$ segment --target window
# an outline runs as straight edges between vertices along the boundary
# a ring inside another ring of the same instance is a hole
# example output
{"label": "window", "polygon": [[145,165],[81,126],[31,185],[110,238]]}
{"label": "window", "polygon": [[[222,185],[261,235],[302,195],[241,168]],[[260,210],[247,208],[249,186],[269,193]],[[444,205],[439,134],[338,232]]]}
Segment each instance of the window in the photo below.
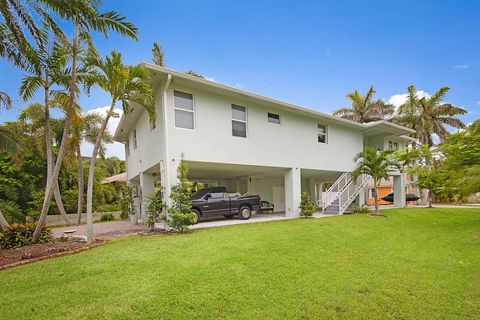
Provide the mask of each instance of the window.
{"label": "window", "polygon": [[388,141],[388,148],[391,150],[399,150],[399,147],[398,142]]}
{"label": "window", "polygon": [[374,188],[370,188],[369,191],[369,198],[374,198],[375,196],[375,190]]}
{"label": "window", "polygon": [[127,139],[125,144],[126,156],[128,157],[130,154],[129,140]]}
{"label": "window", "polygon": [[133,133],[134,145],[133,144],[134,150],[137,149],[137,135],[136,128]]}
{"label": "window", "polygon": [[175,121],[175,127],[180,128],[190,129],[194,129],[194,115],[193,96],[192,94],[174,90],[174,99]]}
{"label": "window", "polygon": [[318,129],[318,142],[321,143],[327,143],[327,126],[325,125],[319,124],[317,125]]}
{"label": "window", "polygon": [[211,197],[211,199],[219,199],[224,198],[224,193],[210,193]]}
{"label": "window", "polygon": [[280,116],[277,114],[272,113],[268,113],[268,122],[271,123],[280,124]]}
{"label": "window", "polygon": [[242,106],[234,105],[232,103],[232,134],[233,136],[246,138],[246,127],[247,123],[246,112],[246,108]]}

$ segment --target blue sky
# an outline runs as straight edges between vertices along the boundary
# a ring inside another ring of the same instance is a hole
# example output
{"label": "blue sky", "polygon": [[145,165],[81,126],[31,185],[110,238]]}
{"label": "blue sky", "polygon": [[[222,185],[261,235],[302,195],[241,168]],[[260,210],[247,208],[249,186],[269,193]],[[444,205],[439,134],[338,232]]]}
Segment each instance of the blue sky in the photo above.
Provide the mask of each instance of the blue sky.
{"label": "blue sky", "polygon": [[[412,84],[429,95],[444,85],[452,88],[445,100],[471,111],[463,119],[467,124],[480,116],[480,1],[258,1],[149,1],[143,0],[129,1],[107,0],[104,8],[114,9],[126,15],[140,30],[140,40],[136,42],[113,35],[108,40],[96,35],[97,48],[104,54],[112,50],[122,51],[126,63],[150,62],[152,41],[158,41],[164,46],[167,67],[183,71],[192,69],[216,81],[327,113],[349,104],[344,95],[356,89],[364,92],[372,83],[377,91],[377,97],[387,100],[406,91],[407,86]],[[0,61],[0,89],[10,94],[15,102],[13,110],[0,112],[0,122],[12,120],[25,103],[18,100],[16,93],[22,73],[12,68],[4,61]],[[90,97],[82,97],[80,101],[85,110],[106,106],[109,100],[106,94],[96,89]]]}

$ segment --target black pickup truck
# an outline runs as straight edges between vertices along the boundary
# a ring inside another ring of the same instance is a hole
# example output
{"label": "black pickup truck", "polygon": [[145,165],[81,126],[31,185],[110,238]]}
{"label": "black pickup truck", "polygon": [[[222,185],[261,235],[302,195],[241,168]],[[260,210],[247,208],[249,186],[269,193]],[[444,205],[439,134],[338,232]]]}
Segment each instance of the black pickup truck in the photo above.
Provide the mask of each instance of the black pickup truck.
{"label": "black pickup truck", "polygon": [[259,195],[249,195],[237,196],[228,193],[226,187],[214,187],[212,188],[206,188],[196,192],[191,196],[190,201],[192,206],[192,210],[197,216],[195,223],[199,221],[201,217],[219,216],[223,216],[228,219],[232,218],[233,216],[238,215],[241,219],[246,220],[250,218],[253,211],[259,210],[261,205],[261,199]]}

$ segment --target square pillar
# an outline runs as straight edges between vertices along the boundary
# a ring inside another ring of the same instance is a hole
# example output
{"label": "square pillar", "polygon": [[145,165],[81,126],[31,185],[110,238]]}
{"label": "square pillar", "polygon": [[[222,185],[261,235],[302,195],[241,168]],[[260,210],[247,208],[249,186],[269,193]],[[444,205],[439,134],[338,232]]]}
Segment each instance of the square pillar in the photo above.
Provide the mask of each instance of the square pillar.
{"label": "square pillar", "polygon": [[290,168],[285,174],[285,210],[287,217],[298,217],[300,212],[299,208],[301,200],[301,172],[300,168]]}
{"label": "square pillar", "polygon": [[405,190],[405,186],[404,179],[402,175],[395,175],[394,177],[393,175],[394,195],[394,206],[399,208],[403,208],[406,206],[405,195],[406,197]]}
{"label": "square pillar", "polygon": [[139,214],[139,222],[143,223],[145,218],[146,210],[148,203],[148,198],[153,195],[155,190],[154,187],[154,178],[152,174],[143,172],[139,174],[140,178],[140,186],[141,194],[140,192],[141,206],[141,211]]}

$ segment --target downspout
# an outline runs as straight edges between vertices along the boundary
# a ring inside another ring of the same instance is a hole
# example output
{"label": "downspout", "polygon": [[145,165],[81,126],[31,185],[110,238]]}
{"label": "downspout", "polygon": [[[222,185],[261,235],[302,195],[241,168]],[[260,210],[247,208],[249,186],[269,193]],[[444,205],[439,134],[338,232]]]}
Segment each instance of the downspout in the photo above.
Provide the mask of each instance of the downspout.
{"label": "downspout", "polygon": [[169,140],[169,125],[168,116],[167,95],[167,91],[170,85],[172,76],[171,74],[167,74],[167,78],[165,83],[162,89],[162,109],[163,131],[163,143],[164,147],[163,154],[164,156],[160,163],[161,178],[162,182],[164,203],[168,206],[172,205],[171,204],[170,193],[171,195],[170,176],[170,163]]}

